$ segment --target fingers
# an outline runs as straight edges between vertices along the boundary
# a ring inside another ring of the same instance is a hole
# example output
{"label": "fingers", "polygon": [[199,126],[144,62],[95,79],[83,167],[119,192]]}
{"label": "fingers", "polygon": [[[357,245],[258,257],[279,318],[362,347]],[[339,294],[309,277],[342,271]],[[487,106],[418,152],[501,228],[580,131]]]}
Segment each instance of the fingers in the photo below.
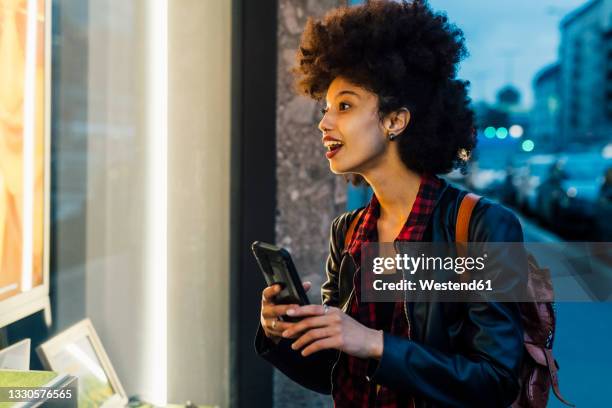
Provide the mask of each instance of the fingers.
{"label": "fingers", "polygon": [[291,327],[292,323],[279,320],[280,317],[286,314],[287,309],[299,306],[294,304],[288,305],[281,305],[267,304],[262,306],[261,313],[261,323],[265,331],[268,336],[272,335],[280,338],[283,331],[284,331]]}
{"label": "fingers", "polygon": [[262,292],[262,303],[265,304],[269,303],[281,290],[281,286],[279,284],[275,284],[265,288]]}
{"label": "fingers", "polygon": [[268,304],[262,307],[261,313],[264,318],[273,318],[275,319],[281,316],[286,315],[288,310],[299,306],[295,304],[285,305],[280,305]]}
{"label": "fingers", "polygon": [[301,352],[302,356],[306,357],[307,356],[321,350],[328,349],[341,349],[342,345],[338,335],[333,337],[327,337],[312,343]]}
{"label": "fingers", "polygon": [[289,328],[282,333],[282,336],[286,338],[295,338],[299,336],[302,332],[315,328],[323,327],[332,324],[339,322],[339,316],[335,315],[326,315],[324,316],[317,316],[306,318],[294,324]]}
{"label": "fingers", "polygon": [[333,327],[327,326],[321,328],[309,330],[295,341],[292,343],[291,348],[295,350],[300,349],[309,344],[317,340],[324,338],[331,337],[335,335],[340,334],[339,327]]}
{"label": "fingers", "polygon": [[[265,304],[269,303],[281,290],[281,286],[279,284],[275,284],[267,287],[263,290],[262,295],[262,302]],[[302,283],[302,284],[306,293],[311,289],[312,285],[311,281],[306,281]]]}
{"label": "fingers", "polygon": [[[299,307],[288,310],[288,315],[294,317],[310,316],[323,315],[325,314],[325,309],[324,305],[307,305]],[[332,311],[333,307],[328,307],[328,313]]]}
{"label": "fingers", "polygon": [[[298,323],[286,322],[279,319],[283,316],[321,316],[325,314],[326,310],[322,305],[309,305],[301,307],[295,304],[285,305],[278,305],[274,303],[276,297],[282,290],[281,285],[275,284],[267,287],[262,291],[261,324],[265,332],[269,336],[281,337],[282,333],[286,332],[290,329],[291,336],[296,337],[305,330],[322,326],[326,324],[324,320],[304,321],[310,319],[304,319]],[[312,282],[307,281],[302,283],[305,291],[311,290]],[[334,308],[328,308],[329,311]],[[299,324],[297,328],[295,326]]]}
{"label": "fingers", "polygon": [[262,326],[264,326],[264,330],[269,334],[279,337],[281,337],[281,333],[289,327],[290,327],[291,323],[286,322],[273,318],[269,319],[262,319]]}
{"label": "fingers", "polygon": [[260,322],[265,333],[268,337],[279,338],[281,337],[281,333],[289,327],[289,323],[279,320],[279,317],[286,314],[287,309],[298,306],[293,304],[289,305],[278,305],[274,304],[273,299],[281,290],[280,285],[277,284],[266,287],[262,292],[262,303],[260,317]]}

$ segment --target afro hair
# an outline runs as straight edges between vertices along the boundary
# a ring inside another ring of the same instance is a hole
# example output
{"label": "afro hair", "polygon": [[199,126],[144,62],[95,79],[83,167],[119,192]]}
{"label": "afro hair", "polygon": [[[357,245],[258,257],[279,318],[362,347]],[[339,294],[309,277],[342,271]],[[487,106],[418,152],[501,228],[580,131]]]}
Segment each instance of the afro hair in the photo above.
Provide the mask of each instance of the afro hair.
{"label": "afro hair", "polygon": [[467,160],[476,143],[473,113],[468,95],[469,82],[456,79],[457,65],[467,54],[463,32],[448,21],[446,14],[433,12],[426,1],[400,2],[377,0],[359,6],[335,8],[321,20],[308,19],[297,55],[297,66],[293,69],[297,91],[319,101],[323,99],[331,82],[339,76],[378,95],[379,112],[381,119],[387,114],[403,107],[410,109],[411,118],[403,136],[397,139],[402,160],[409,168],[420,173],[443,174],[459,167],[464,173]]}

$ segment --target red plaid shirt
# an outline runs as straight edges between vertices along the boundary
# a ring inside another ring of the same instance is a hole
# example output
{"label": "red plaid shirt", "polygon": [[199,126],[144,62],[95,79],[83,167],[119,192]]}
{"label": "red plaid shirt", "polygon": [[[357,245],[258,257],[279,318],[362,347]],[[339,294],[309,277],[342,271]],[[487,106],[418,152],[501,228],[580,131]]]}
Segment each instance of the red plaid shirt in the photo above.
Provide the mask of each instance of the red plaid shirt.
{"label": "red plaid shirt", "polygon": [[[369,366],[377,362],[358,358],[342,353],[332,373],[334,407],[352,407],[365,408],[369,407],[386,408],[414,407],[413,397],[406,391],[379,386],[369,381]],[[392,304],[360,302],[361,274],[357,269],[354,279],[354,295],[349,301],[348,314],[366,326],[378,330],[384,329],[392,334],[410,338],[410,327],[406,314],[404,302]],[[405,223],[395,241],[422,241],[431,214],[438,198],[442,181],[436,177],[423,175],[415,202]],[[361,244],[365,242],[378,242],[377,223],[380,213],[380,204],[374,194],[362,215],[351,241],[345,250],[351,254],[359,267],[361,256]]]}

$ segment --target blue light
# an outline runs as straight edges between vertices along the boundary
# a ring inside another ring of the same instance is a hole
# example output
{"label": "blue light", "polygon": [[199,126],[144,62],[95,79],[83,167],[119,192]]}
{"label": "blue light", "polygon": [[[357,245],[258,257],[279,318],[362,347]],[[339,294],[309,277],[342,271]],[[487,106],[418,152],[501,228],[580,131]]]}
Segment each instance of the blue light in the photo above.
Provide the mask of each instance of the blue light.
{"label": "blue light", "polygon": [[485,137],[490,138],[488,139],[494,138],[496,134],[496,130],[495,127],[489,126],[484,131],[484,133]]}
{"label": "blue light", "polygon": [[526,152],[530,152],[534,150],[535,145],[533,141],[529,139],[526,140],[522,142],[521,148]]}
{"label": "blue light", "polygon": [[501,127],[497,129],[496,134],[497,138],[501,139],[505,139],[507,137],[508,133],[508,129],[505,128],[505,127]]}

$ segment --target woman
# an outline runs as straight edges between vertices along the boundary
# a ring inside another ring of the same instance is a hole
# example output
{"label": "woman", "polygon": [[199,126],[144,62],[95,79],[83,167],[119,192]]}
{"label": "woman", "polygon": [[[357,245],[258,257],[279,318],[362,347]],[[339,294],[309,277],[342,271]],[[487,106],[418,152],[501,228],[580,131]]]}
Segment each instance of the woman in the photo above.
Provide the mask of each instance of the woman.
{"label": "woman", "polygon": [[[297,81],[299,90],[314,99],[326,101],[319,127],[332,173],[356,176],[355,182],[367,182],[375,192],[364,210],[346,213],[335,219],[331,225],[330,252],[326,266],[327,279],[322,288],[323,305],[275,305],[274,298],[279,286],[268,286],[262,293],[261,322],[256,341],[257,352],[298,383],[316,391],[331,394],[337,407],[479,406],[494,407],[510,406],[518,394],[518,376],[522,355],[522,328],[516,303],[464,303],[420,302],[370,303],[361,301],[358,268],[362,243],[404,241],[454,242],[457,209],[464,193],[435,176],[464,165],[474,145],[473,114],[468,105],[467,83],[456,79],[456,65],[466,53],[462,32],[421,1],[406,3],[379,1],[356,7],[335,9],[321,21],[308,21],[298,54]],[[522,230],[516,217],[506,209],[483,198],[474,209],[469,230],[470,242],[522,242]],[[345,249],[344,241],[348,225],[359,216],[354,235]],[[302,318],[297,324],[281,320],[283,314]],[[506,269],[525,267],[521,259]]]}

